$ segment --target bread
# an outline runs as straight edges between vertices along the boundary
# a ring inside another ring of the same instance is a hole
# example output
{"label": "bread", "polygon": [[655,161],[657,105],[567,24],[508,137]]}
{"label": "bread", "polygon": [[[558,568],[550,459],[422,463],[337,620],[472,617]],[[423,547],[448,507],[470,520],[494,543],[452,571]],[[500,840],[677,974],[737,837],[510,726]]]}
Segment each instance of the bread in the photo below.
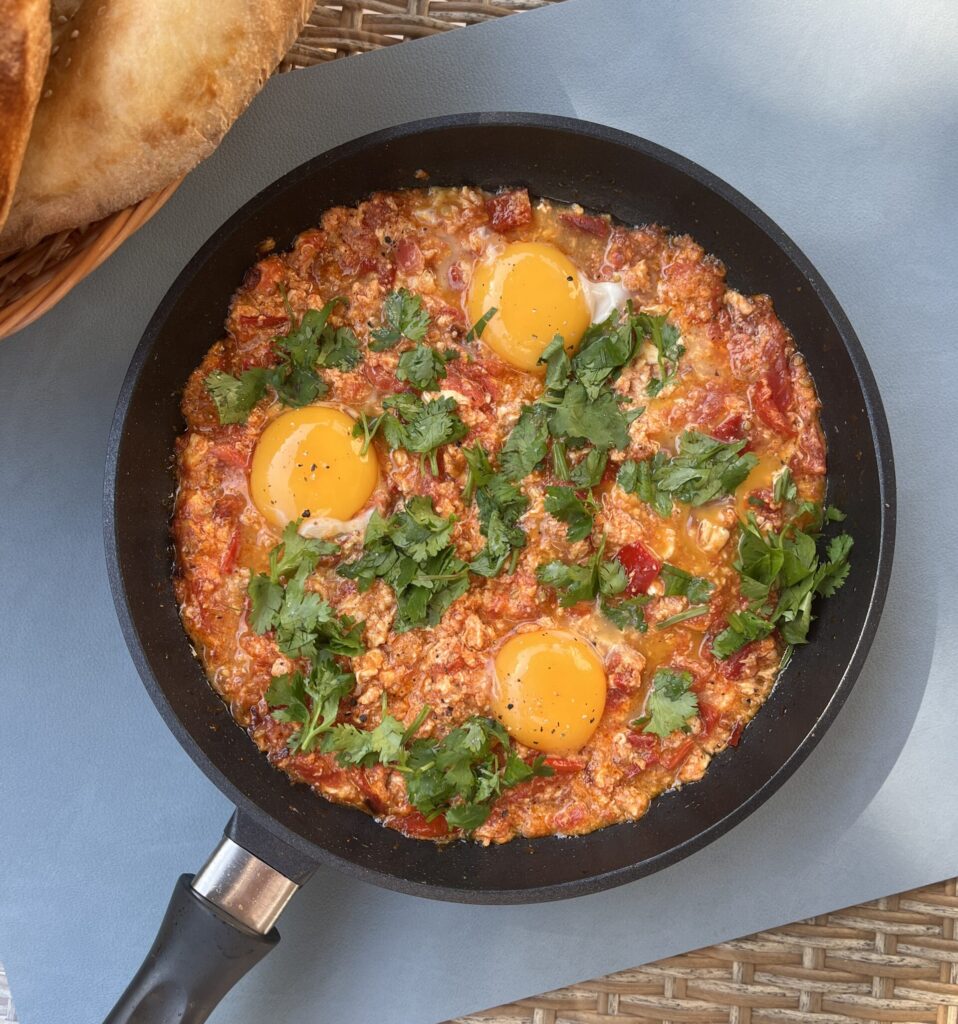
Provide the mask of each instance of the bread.
{"label": "bread", "polygon": [[50,53],[50,0],[0,0],[0,229],[7,218],[23,160]]}
{"label": "bread", "polygon": [[54,4],[54,47],[10,215],[0,235],[0,254],[29,246],[50,233],[94,221],[160,190],[209,155],[276,66],[305,23],[314,0],[58,0]]}

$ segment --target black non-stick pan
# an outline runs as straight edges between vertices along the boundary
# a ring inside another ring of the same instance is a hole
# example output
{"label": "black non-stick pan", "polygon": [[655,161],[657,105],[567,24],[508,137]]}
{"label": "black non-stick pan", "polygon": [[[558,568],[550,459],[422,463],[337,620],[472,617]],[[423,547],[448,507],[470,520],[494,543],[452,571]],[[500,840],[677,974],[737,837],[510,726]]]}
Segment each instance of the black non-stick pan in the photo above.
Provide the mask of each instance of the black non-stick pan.
{"label": "black non-stick pan", "polygon": [[[724,833],[768,798],[809,754],[849,694],[877,626],[892,562],[895,516],[892,450],[882,405],[861,345],[830,290],[796,245],[749,201],[716,177],[674,153],[630,135],[576,120],[523,114],[470,114],[414,123],[364,137],[308,161],[246,204],[214,234],[184,269],[154,315],[134,355],[120,395],[110,440],[105,489],[106,552],[113,594],[125,636],[140,675],[163,718],[192,758],[238,808],[219,847],[196,877],[181,877],[154,947],[109,1022],[201,1022],[233,983],[279,940],[273,925],[285,902],[321,862],[385,887],[432,898],[479,903],[521,903],[577,896],[631,881],[677,861]],[[703,780],[658,798],[645,818],[572,839],[546,838],[485,848],[465,841],[439,847],[383,828],[359,811],[329,803],[270,767],[207,683],[178,617],[171,581],[170,514],[174,488],[173,445],[184,426],[178,405],[186,378],[221,334],[230,297],[267,236],[284,248],[331,205],[356,203],[374,190],[422,186],[420,168],[434,185],[526,186],[533,195],[580,203],[630,224],[656,222],[689,234],[728,265],[730,285],[745,293],[768,293],[806,358],[823,403],[822,419],[829,449],[829,499],[845,510],[856,542],[849,584],[820,608],[809,645],[800,648],[738,746],[717,756]]]}

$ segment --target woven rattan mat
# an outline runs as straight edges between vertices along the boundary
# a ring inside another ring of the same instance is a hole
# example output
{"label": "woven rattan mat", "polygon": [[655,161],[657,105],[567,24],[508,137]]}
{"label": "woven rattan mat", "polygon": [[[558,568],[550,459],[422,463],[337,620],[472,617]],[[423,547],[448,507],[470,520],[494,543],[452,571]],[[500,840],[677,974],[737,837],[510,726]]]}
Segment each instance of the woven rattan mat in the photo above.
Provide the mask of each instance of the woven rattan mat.
{"label": "woven rattan mat", "polygon": [[[616,1021],[711,1024],[771,1024],[775,1023],[852,1024],[882,1021],[958,1024],[958,878],[952,880],[725,943],[457,1019],[456,1024],[609,1024]],[[342,0],[338,3],[318,3],[306,27],[284,61],[281,70],[303,67],[541,6],[556,0]],[[4,972],[0,965],[0,1024],[17,1022]]]}

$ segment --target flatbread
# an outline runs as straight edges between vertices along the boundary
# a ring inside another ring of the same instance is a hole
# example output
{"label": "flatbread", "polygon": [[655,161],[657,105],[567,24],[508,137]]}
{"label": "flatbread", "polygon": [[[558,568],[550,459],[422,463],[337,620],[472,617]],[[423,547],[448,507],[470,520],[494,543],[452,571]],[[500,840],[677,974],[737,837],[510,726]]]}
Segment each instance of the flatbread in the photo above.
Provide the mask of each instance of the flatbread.
{"label": "flatbread", "polygon": [[50,0],[0,0],[0,229],[7,218],[20,172],[50,53]]}
{"label": "flatbread", "polygon": [[53,52],[10,214],[0,237],[0,253],[30,246],[49,233],[95,221],[164,187],[210,154],[274,69],[305,23],[314,0],[60,0],[54,3],[54,41]]}

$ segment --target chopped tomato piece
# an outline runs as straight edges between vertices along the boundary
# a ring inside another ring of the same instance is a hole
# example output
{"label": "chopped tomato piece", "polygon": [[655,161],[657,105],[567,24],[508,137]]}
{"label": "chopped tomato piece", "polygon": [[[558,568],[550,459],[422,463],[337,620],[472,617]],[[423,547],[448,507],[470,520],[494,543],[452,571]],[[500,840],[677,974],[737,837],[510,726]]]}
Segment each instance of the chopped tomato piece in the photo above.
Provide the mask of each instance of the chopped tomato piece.
{"label": "chopped tomato piece", "polygon": [[545,757],[544,761],[545,765],[552,768],[556,775],[565,775],[574,774],[584,769],[585,763],[574,759],[550,755]]}
{"label": "chopped tomato piece", "polygon": [[363,794],[367,804],[374,813],[379,814],[383,812],[386,808],[381,797],[379,792],[370,778],[366,768],[360,767],[353,776],[354,781]]}
{"label": "chopped tomato piece", "polygon": [[738,747],[744,728],[744,723],[740,720],[735,723],[735,724],[729,737],[729,744],[734,747]]}
{"label": "chopped tomato piece", "polygon": [[419,811],[413,811],[405,814],[387,816],[384,821],[386,825],[399,831],[410,838],[439,838],[447,836],[450,830],[443,815],[439,815],[430,822]]}
{"label": "chopped tomato piece", "polygon": [[396,249],[396,266],[406,274],[420,274],[424,267],[424,257],[416,242],[411,239],[403,238],[398,243]]}
{"label": "chopped tomato piece", "polygon": [[699,716],[702,722],[703,727],[701,735],[704,738],[710,736],[716,725],[721,718],[721,714],[715,706],[706,702],[699,701]]}
{"label": "chopped tomato piece", "polygon": [[603,218],[582,213],[568,213],[560,216],[560,220],[569,225],[593,236],[604,239],[608,237],[611,231],[611,224]]}
{"label": "chopped tomato piece", "polygon": [[641,753],[648,766],[659,763],[660,742],[654,735],[634,731],[630,731],[627,735],[627,742]]}
{"label": "chopped tomato piece", "polygon": [[661,756],[661,764],[666,770],[671,771],[678,769],[691,753],[695,745],[694,740],[688,739],[677,747],[671,750],[664,752]]}
{"label": "chopped tomato piece", "polygon": [[454,291],[464,291],[466,284],[461,263],[456,262],[450,265],[448,272],[448,279],[450,288]]}
{"label": "chopped tomato piece", "polygon": [[649,586],[660,573],[662,564],[650,550],[642,542],[634,542],[623,547],[618,553],[617,558],[626,571],[629,581],[625,592],[631,596],[647,593]]}
{"label": "chopped tomato piece", "polygon": [[257,315],[240,315],[239,320],[240,324],[244,326],[250,326],[260,328],[277,328],[288,324],[288,316],[278,316],[259,314]]}
{"label": "chopped tomato piece", "polygon": [[763,378],[749,386],[748,392],[753,411],[760,420],[777,433],[784,436],[791,436],[795,433],[790,421],[775,400],[772,387],[767,377]]}
{"label": "chopped tomato piece", "polygon": [[493,229],[500,232],[506,232],[530,223],[532,219],[532,210],[528,192],[524,189],[498,193],[487,201],[487,209]]}
{"label": "chopped tomato piece", "polygon": [[710,432],[712,437],[725,442],[744,439],[743,417],[741,413],[737,413],[729,416],[718,425],[715,429]]}
{"label": "chopped tomato piece", "polygon": [[238,468],[245,469],[249,463],[250,457],[250,452],[246,451],[235,444],[227,443],[215,444],[210,449],[212,455],[219,461],[225,464]]}

